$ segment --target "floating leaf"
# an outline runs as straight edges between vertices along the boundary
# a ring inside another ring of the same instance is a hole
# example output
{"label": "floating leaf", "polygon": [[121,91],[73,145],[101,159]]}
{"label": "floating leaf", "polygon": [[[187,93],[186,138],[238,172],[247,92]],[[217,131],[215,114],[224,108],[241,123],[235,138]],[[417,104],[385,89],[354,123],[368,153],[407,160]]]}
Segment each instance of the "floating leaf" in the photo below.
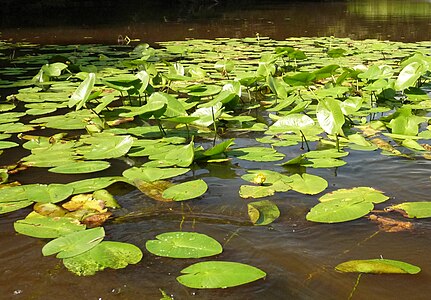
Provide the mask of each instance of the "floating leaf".
{"label": "floating leaf", "polygon": [[392,209],[396,210],[399,209],[404,211],[406,212],[408,217],[411,218],[426,218],[431,217],[431,202],[405,202],[400,204],[392,206],[388,209]]}
{"label": "floating leaf", "polygon": [[322,202],[311,208],[310,212],[306,215],[306,219],[309,221],[324,223],[333,223],[344,222],[354,220],[366,215],[371,211],[374,207],[373,203],[356,199],[348,199],[338,199],[325,202]]}
{"label": "floating leaf", "polygon": [[239,193],[242,198],[260,198],[274,195],[275,193],[275,189],[270,186],[261,186],[241,185]]}
{"label": "floating leaf", "polygon": [[103,170],[104,170],[110,167],[110,163],[105,161],[78,161],[74,162],[68,163],[49,169],[48,171],[55,173],[68,174],[75,174],[90,173],[97,172]]}
{"label": "floating leaf", "polygon": [[156,236],[156,240],[148,240],[146,243],[146,249],[153,254],[159,256],[175,258],[198,258],[216,255],[221,253],[223,249],[219,242],[207,235],[193,232],[167,232]]}
{"label": "floating leaf", "polygon": [[129,169],[128,169],[123,172],[123,176],[132,182],[139,180],[143,181],[148,182],[158,181],[164,179],[178,176],[186,173],[191,170],[188,168],[156,168],[148,167],[140,168],[134,167]]}
{"label": "floating leaf", "polygon": [[310,194],[312,195],[317,194],[321,192],[327,188],[328,184],[326,180],[318,176],[304,173],[305,174],[299,175],[300,174],[295,174],[289,177],[294,181],[290,183],[290,184],[293,190],[304,194]]}
{"label": "floating leaf", "polygon": [[335,191],[326,194],[319,198],[319,202],[325,202],[334,200],[351,199],[355,199],[359,201],[363,201],[375,203],[382,203],[390,198],[386,196],[380,191],[370,187],[356,187],[349,189],[339,189]]}
{"label": "floating leaf", "polygon": [[51,217],[43,216],[37,213],[32,212],[23,220],[19,220],[14,223],[14,228],[16,232],[26,235],[38,238],[56,238],[73,232],[85,230],[85,225],[83,225],[71,218],[61,217]]}
{"label": "floating leaf", "polygon": [[266,273],[255,267],[237,262],[215,261],[207,261],[194,264],[180,271],[183,275],[177,277],[178,282],[190,288],[202,289],[207,288],[227,288],[249,283],[266,277]]}
{"label": "floating leaf", "polygon": [[75,194],[79,194],[91,192],[105,188],[116,182],[123,180],[123,178],[121,177],[116,176],[112,177],[107,177],[91,178],[73,182],[66,184],[69,186],[73,188],[73,193]]}
{"label": "floating leaf", "polygon": [[337,270],[343,272],[369,273],[374,274],[417,274],[422,270],[418,267],[401,261],[392,260],[388,259],[369,259],[367,260],[353,260],[341,263],[334,268]]}
{"label": "floating leaf", "polygon": [[199,180],[194,180],[171,186],[163,192],[163,198],[170,199],[177,201],[181,201],[196,198],[202,195],[207,191],[208,187],[206,183],[201,179],[197,179]]}
{"label": "floating leaf", "polygon": [[280,216],[280,212],[277,206],[272,202],[268,200],[264,200],[262,201],[252,202],[248,204],[248,213],[251,220],[254,225],[267,225],[271,223]]}
{"label": "floating leaf", "polygon": [[246,148],[240,148],[234,149],[228,152],[228,154],[237,157],[241,159],[253,161],[263,161],[267,162],[272,161],[277,161],[283,159],[284,155],[271,148],[261,147],[250,147]]}
{"label": "floating leaf", "polygon": [[6,141],[0,141],[0,150],[3,149],[13,148],[14,147],[18,146],[20,145],[14,142]]}
{"label": "floating leaf", "polygon": [[26,207],[29,206],[35,202],[31,201],[19,201],[17,202],[0,202],[0,214],[3,214],[15,211]]}
{"label": "floating leaf", "polygon": [[104,227],[100,227],[81,231],[73,232],[55,239],[46,244],[42,249],[42,255],[47,256],[57,253],[57,258],[67,258],[79,255],[89,250],[94,247],[102,241],[105,235]]}
{"label": "floating leaf", "polygon": [[104,270],[105,268],[120,269],[125,267],[130,264],[136,264],[141,260],[143,255],[141,250],[137,247],[131,244],[111,241],[103,241],[88,251],[76,256],[64,259],[63,262],[66,268],[77,275],[82,276],[94,275],[98,271]]}

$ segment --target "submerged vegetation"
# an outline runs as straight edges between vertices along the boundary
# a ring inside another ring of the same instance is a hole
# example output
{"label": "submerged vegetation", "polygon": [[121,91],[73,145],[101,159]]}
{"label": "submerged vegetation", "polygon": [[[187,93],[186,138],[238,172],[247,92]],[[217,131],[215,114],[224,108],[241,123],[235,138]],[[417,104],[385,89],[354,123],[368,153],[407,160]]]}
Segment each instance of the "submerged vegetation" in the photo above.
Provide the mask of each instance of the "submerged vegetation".
{"label": "submerged vegetation", "polygon": [[[21,156],[1,169],[0,214],[8,213],[33,205],[33,211],[13,225],[18,233],[50,240],[42,249],[42,255],[56,255],[71,272],[80,275],[91,275],[106,268],[118,269],[140,262],[143,250],[131,244],[104,240],[103,223],[117,220],[116,211],[121,205],[109,191],[111,184],[126,184],[136,188],[155,201],[174,202],[197,201],[213,188],[197,173],[208,165],[237,163],[243,184],[237,193],[244,199],[268,198],[276,193],[295,193],[318,196],[318,203],[303,217],[310,222],[339,223],[366,217],[388,233],[412,229],[412,223],[382,216],[398,211],[408,218],[431,218],[431,202],[409,202],[387,205],[391,191],[380,191],[373,187],[354,186],[328,191],[327,179],[312,173],[315,168],[342,168],[350,151],[374,151],[374,155],[388,155],[410,160],[431,158],[431,147],[427,142],[431,137],[428,112],[431,108],[429,95],[431,60],[427,54],[430,42],[412,44],[371,40],[361,41],[333,38],[295,38],[279,41],[258,37],[242,39],[193,40],[160,43],[156,49],[147,44],[139,44],[135,48],[92,45],[80,45],[64,47],[1,43],[0,63],[7,66],[0,71],[0,83],[4,97],[0,99],[0,151],[15,151]],[[199,262],[183,269],[177,279],[183,285],[193,288],[224,288],[248,283],[266,277],[265,271],[242,263],[215,260]],[[154,232],[155,239],[146,241],[146,250],[153,255],[174,258],[201,258],[220,254],[224,247],[216,240],[202,233],[182,231],[181,224],[178,232]],[[417,274],[421,269],[406,263],[385,259],[345,261],[335,268],[340,272]],[[249,225],[265,226],[283,217],[274,200],[247,201]],[[69,175],[67,183],[19,184],[20,172],[30,172],[32,168],[45,168],[49,172]],[[114,161],[121,161],[125,170],[112,170]],[[102,170],[111,170],[116,176],[100,176]],[[247,134],[248,143],[237,143],[237,138]],[[74,174],[86,174],[87,179],[74,180]]]}

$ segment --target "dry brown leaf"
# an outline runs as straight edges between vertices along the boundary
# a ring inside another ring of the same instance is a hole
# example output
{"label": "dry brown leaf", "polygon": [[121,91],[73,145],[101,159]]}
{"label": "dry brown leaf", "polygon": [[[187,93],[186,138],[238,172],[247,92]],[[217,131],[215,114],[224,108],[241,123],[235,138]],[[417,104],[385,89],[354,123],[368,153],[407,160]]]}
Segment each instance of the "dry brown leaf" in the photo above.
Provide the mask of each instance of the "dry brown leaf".
{"label": "dry brown leaf", "polygon": [[380,229],[386,232],[391,232],[391,233],[411,230],[413,229],[413,225],[411,222],[401,221],[396,220],[391,218],[383,217],[373,214],[371,214],[368,218],[372,221],[378,223]]}

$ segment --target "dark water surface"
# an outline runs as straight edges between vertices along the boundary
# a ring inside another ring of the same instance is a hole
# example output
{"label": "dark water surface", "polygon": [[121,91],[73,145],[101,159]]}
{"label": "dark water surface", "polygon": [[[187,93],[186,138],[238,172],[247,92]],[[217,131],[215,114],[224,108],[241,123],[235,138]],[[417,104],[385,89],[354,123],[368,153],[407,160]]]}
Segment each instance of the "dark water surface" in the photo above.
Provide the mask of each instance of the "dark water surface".
{"label": "dark water surface", "polygon": [[[315,224],[305,220],[305,215],[317,202],[318,196],[307,196],[293,192],[283,193],[270,197],[280,207],[281,217],[270,226],[254,227],[248,223],[247,201],[238,196],[239,186],[245,183],[238,177],[251,168],[284,170],[271,163],[253,163],[234,159],[231,163],[223,166],[208,164],[195,173],[195,178],[205,178],[209,188],[203,199],[182,205],[155,202],[138,191],[119,185],[113,187],[122,208],[106,226],[107,239],[132,243],[144,250],[144,259],[137,265],[121,270],[106,270],[91,277],[78,277],[67,271],[55,257],[42,257],[41,250],[46,241],[16,234],[12,225],[15,220],[24,218],[31,210],[27,209],[0,216],[0,299],[160,299],[159,287],[177,299],[348,299],[357,278],[357,274],[340,274],[332,269],[339,263],[351,259],[386,258],[402,260],[422,267],[423,271],[418,275],[363,275],[352,299],[431,299],[431,220],[415,221],[415,228],[410,232],[390,233],[378,232],[378,226],[365,219],[334,225]],[[276,39],[283,39],[290,36],[325,36],[350,37],[356,39],[372,38],[411,41],[430,40],[431,24],[431,4],[427,1],[354,1],[304,2],[289,1],[240,7],[220,3],[209,9],[171,4],[164,12],[160,6],[149,11],[139,7],[126,9],[122,12],[112,11],[113,24],[90,20],[88,14],[76,17],[81,23],[75,25],[72,18],[64,18],[64,25],[57,20],[44,20],[44,9],[52,13],[52,8],[34,7],[35,20],[31,20],[27,11],[21,7],[22,20],[10,19],[14,16],[10,10],[9,19],[2,18],[1,39],[59,44],[96,42],[115,45],[119,34],[149,42],[195,38],[236,37],[253,36],[257,33]],[[224,252],[215,259],[249,263],[266,271],[268,275],[266,280],[227,290],[192,290],[181,286],[175,279],[181,269],[197,261],[154,257],[145,250],[145,241],[163,232],[181,229],[209,234],[224,245]],[[358,186],[371,186],[381,190],[391,197],[390,204],[408,201],[428,201],[431,194],[431,161],[407,159],[380,155],[376,153],[351,151],[346,165],[337,169],[306,170],[325,178],[330,185],[327,191]],[[23,172],[22,183],[39,182],[58,182],[63,179],[42,170]],[[6,151],[0,158],[2,164],[20,159],[12,151]],[[254,142],[244,138],[236,138],[237,145],[249,145]],[[290,146],[285,154],[293,158],[299,150]],[[99,11],[105,14],[110,12],[109,7]],[[118,170],[126,166],[118,162]]]}
{"label": "dark water surface", "polygon": [[115,5],[106,1],[92,5],[60,5],[55,6],[28,4],[3,8],[0,29],[3,39],[24,40],[46,44],[94,43],[115,44],[119,35],[136,38],[146,42],[181,40],[188,38],[248,37],[258,34],[280,40],[290,37],[311,36],[325,36],[348,37],[355,39],[371,38],[407,41],[429,40],[431,35],[431,2],[416,0],[411,1],[397,0],[376,1],[370,0],[330,1],[184,1],[124,1]]}

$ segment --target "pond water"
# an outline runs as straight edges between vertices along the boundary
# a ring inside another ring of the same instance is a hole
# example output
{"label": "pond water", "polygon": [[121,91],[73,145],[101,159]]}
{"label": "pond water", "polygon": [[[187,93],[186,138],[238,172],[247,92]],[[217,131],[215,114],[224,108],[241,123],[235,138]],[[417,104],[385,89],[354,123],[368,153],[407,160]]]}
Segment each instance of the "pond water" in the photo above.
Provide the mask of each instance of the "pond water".
{"label": "pond water", "polygon": [[[324,36],[347,37],[358,39],[372,38],[405,41],[429,40],[431,36],[431,21],[429,17],[431,13],[431,2],[416,0],[412,1],[392,0],[375,1],[369,0],[353,0],[346,1],[218,1],[182,1],[164,1],[156,4],[143,1],[129,1],[119,4],[88,6],[81,10],[77,7],[55,7],[55,8],[32,6],[15,7],[2,10],[2,20],[0,20],[0,29],[3,39],[24,40],[46,44],[96,43],[115,44],[119,35],[140,39],[146,42],[181,40],[188,38],[245,37],[253,36],[257,33],[280,41],[288,37],[313,36]],[[107,13],[110,17],[104,18]]]}
{"label": "pond water", "polygon": [[[254,163],[234,158],[231,162],[224,164],[210,163],[196,166],[191,178],[203,178],[209,187],[208,192],[200,199],[181,204],[154,201],[135,189],[124,184],[115,184],[110,189],[122,206],[104,226],[110,240],[133,243],[145,252],[141,263],[119,270],[106,270],[89,277],[79,277],[66,270],[57,258],[41,256],[41,249],[47,241],[16,234],[12,225],[14,221],[24,218],[32,209],[28,208],[0,216],[0,288],[3,299],[160,299],[159,288],[179,299],[348,299],[357,278],[357,274],[344,274],[333,271],[335,265],[350,259],[386,258],[402,260],[422,267],[420,275],[363,275],[352,299],[429,299],[431,276],[431,223],[427,218],[416,222],[413,230],[395,233],[380,232],[376,224],[364,218],[341,224],[319,224],[306,221],[304,216],[317,202],[317,197],[291,192],[279,193],[268,198],[277,203],[282,216],[269,226],[252,226],[247,213],[247,201],[238,195],[239,186],[245,183],[240,177],[249,169],[268,169],[281,172],[286,169],[273,163]],[[22,23],[16,21],[11,10],[8,19],[3,18],[0,38],[16,42],[27,41],[45,44],[99,43],[116,45],[119,34],[151,43],[189,38],[248,37],[257,34],[279,40],[294,36],[332,36],[359,39],[371,38],[404,41],[425,41],[430,39],[431,19],[431,4],[427,1],[353,1],[262,3],[246,6],[219,3],[206,10],[198,6],[172,6],[178,13],[167,10],[128,7],[113,14],[113,24],[105,24],[99,20],[85,20],[78,25],[68,19],[46,21],[43,11],[37,10],[33,25],[29,20]],[[220,241],[225,250],[216,259],[249,263],[264,270],[268,275],[265,280],[234,288],[213,290],[194,290],[181,286],[176,280],[180,270],[200,259],[179,260],[157,257],[144,250],[146,241],[163,232],[180,230],[202,232]],[[318,175],[328,180],[329,187],[326,191],[359,186],[370,186],[385,192],[392,204],[410,201],[428,201],[431,194],[431,161],[420,158],[414,160],[401,157],[380,155],[375,152],[349,150],[345,167],[307,170],[307,173]],[[13,177],[24,184],[35,183],[68,182],[86,177],[59,175],[47,172],[45,168],[32,168]],[[6,150],[0,157],[0,166],[13,163],[29,153]],[[101,173],[103,176],[120,175],[128,166],[122,161],[112,160],[113,167]],[[237,146],[260,145],[253,139],[260,134],[246,135],[235,135]],[[298,146],[276,149],[291,158],[301,151]],[[3,90],[3,96],[12,92]]]}

